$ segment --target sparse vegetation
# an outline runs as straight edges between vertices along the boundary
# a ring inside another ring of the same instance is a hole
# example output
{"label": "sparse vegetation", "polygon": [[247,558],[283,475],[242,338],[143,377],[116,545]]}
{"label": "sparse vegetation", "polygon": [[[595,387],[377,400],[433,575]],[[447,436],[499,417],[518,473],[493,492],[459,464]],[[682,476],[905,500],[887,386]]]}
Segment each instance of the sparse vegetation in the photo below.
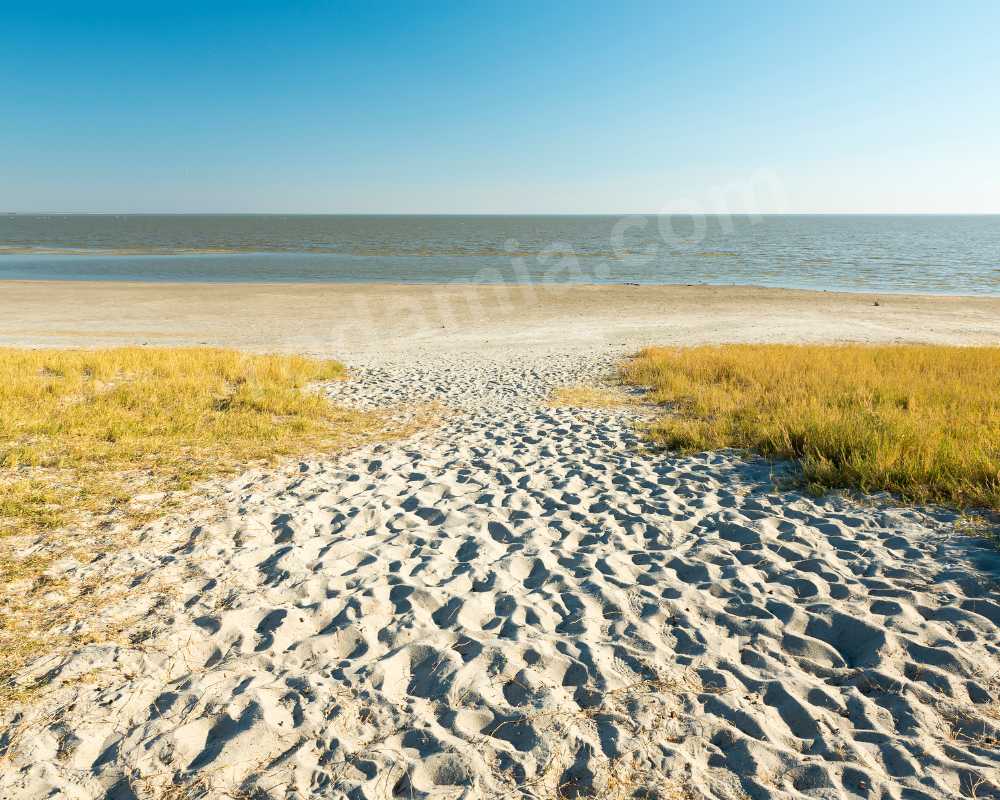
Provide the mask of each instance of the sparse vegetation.
{"label": "sparse vegetation", "polygon": [[550,400],[551,405],[557,407],[592,408],[618,408],[634,403],[634,399],[625,394],[620,387],[604,386],[600,387],[590,386],[571,386],[556,388],[552,393]]}
{"label": "sparse vegetation", "polygon": [[772,457],[796,459],[801,463],[805,480],[816,492],[835,487],[856,487],[865,492],[886,490],[916,502],[942,502],[964,507],[1000,508],[1000,347],[818,345],[727,345],[677,349],[649,347],[622,368],[625,382],[650,388],[649,398],[667,411],[649,428],[653,440],[666,447],[687,452],[734,447]]}

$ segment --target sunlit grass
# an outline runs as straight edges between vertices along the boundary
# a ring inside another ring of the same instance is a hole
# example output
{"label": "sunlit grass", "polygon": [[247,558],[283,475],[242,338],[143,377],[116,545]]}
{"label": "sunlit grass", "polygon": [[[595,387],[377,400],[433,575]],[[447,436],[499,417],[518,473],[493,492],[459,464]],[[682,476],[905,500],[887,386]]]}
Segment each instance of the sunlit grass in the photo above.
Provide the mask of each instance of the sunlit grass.
{"label": "sunlit grass", "polygon": [[575,386],[559,387],[553,390],[549,399],[549,404],[555,407],[609,409],[624,407],[632,403],[633,399],[621,391],[620,387],[579,385]]}
{"label": "sunlit grass", "polygon": [[337,448],[355,436],[376,429],[377,416],[335,407],[309,385],[346,376],[341,363],[294,356],[256,356],[221,350],[125,348],[99,351],[0,350],[0,532],[19,533],[67,524],[81,512],[104,513],[121,506],[137,493],[184,489],[200,478],[226,472],[250,461]]}
{"label": "sunlit grass", "polygon": [[666,413],[654,422],[649,433],[662,446],[687,452],[736,447],[771,457],[796,459],[801,463],[805,480],[817,491],[835,487],[855,487],[865,492],[887,490],[912,501],[1000,508],[1000,347],[727,345],[710,347],[646,349],[622,368],[625,382],[650,387],[649,399],[664,406]]}

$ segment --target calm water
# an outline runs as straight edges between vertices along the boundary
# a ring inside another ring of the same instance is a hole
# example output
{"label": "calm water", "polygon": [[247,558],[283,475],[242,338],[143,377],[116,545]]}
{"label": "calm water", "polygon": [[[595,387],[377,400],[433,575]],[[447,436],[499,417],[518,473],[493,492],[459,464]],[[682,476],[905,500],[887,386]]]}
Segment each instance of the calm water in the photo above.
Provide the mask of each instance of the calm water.
{"label": "calm water", "polygon": [[214,282],[289,282],[340,281],[445,282],[545,281],[743,284],[852,291],[1000,294],[1000,216],[821,216],[801,215],[750,217],[475,216],[0,215],[0,278]]}

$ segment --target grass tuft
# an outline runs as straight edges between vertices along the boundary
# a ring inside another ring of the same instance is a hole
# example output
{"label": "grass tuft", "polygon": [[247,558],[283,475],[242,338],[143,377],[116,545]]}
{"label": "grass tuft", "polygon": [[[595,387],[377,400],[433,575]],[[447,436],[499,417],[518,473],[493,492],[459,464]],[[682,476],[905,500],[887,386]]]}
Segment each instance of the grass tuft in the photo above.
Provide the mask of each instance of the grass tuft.
{"label": "grass tuft", "polygon": [[816,492],[837,487],[855,487],[865,492],[888,491],[914,502],[940,502],[966,507],[1000,508],[1000,347],[818,345],[727,345],[678,349],[647,348],[622,368],[625,382],[650,388],[649,400],[665,406],[668,412],[653,423],[649,433],[658,444],[684,453],[734,447],[772,457],[795,459],[801,463],[805,479]]}
{"label": "grass tuft", "polygon": [[549,399],[549,405],[556,407],[606,409],[619,408],[634,404],[634,399],[625,394],[619,387],[579,385],[575,386],[559,387],[554,389]]}

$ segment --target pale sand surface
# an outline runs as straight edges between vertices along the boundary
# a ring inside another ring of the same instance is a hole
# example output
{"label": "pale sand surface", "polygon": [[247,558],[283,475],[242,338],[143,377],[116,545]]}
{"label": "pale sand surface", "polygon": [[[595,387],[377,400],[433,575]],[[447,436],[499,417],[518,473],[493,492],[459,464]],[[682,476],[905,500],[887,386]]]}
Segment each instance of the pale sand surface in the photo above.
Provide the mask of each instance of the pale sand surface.
{"label": "pale sand surface", "polygon": [[[9,712],[1,722],[0,797],[159,798],[628,797],[633,787],[659,798],[877,798],[887,800],[1000,797],[1000,553],[957,532],[954,512],[901,507],[887,498],[810,497],[781,486],[789,468],[722,452],[682,458],[646,451],[636,430],[645,409],[553,409],[544,402],[552,387],[597,382],[629,347],[648,341],[760,339],[998,341],[997,301],[889,298],[877,309],[864,298],[750,290],[654,290],[623,288],[566,292],[546,313],[540,306],[397,343],[406,326],[391,314],[346,350],[356,378],[329,390],[339,401],[367,407],[433,399],[456,410],[439,425],[400,442],[370,446],[331,460],[313,459],[206,487],[209,505],[149,524],[136,546],[86,565],[66,566],[65,578],[96,579],[108,590],[131,587],[102,613],[127,622],[124,635],[33,666],[51,684],[31,708]],[[164,340],[324,351],[329,342],[305,341],[338,314],[344,291],[402,298],[413,288],[231,288],[226,300],[181,288],[53,285],[47,305],[33,287],[16,300],[7,284],[0,334],[7,343],[104,344],[159,330]]]}
{"label": "pale sand surface", "polygon": [[505,286],[358,284],[276,285],[224,284],[220,285],[0,281],[0,344],[24,346],[87,346],[133,343],[235,346],[248,349],[308,352],[336,355],[449,350],[530,348],[554,343],[587,351],[606,345],[639,346],[649,343],[840,340],[878,342],[902,340],[966,344],[1000,342],[1000,298],[905,296],[875,296],[743,287],[673,286]]}

